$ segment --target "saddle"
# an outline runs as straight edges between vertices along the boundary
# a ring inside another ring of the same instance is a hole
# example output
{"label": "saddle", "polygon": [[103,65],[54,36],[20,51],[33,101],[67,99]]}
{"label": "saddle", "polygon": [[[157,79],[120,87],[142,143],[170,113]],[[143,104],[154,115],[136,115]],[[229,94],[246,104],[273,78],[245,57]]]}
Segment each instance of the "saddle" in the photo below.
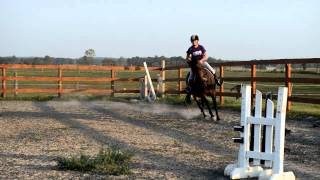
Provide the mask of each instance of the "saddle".
{"label": "saddle", "polygon": [[[190,66],[192,71],[195,69],[200,70],[200,73],[199,71],[201,77],[200,78],[204,83],[205,86],[214,86],[216,83],[214,74],[208,69],[201,64],[198,63],[200,62],[195,61],[192,61],[188,62],[189,66]],[[189,83],[187,80],[187,84],[192,83],[190,84],[194,83],[194,82],[196,78],[196,74],[197,73],[193,72],[194,75],[193,80],[192,79]]]}
{"label": "saddle", "polygon": [[[214,78],[214,74],[209,70],[210,69],[204,68],[204,73],[202,78],[206,85],[208,86],[212,86],[216,83]],[[193,78],[190,82],[186,81],[188,85],[190,83],[194,83],[194,82],[196,78],[196,76],[195,74]],[[188,76],[187,79],[188,81]]]}

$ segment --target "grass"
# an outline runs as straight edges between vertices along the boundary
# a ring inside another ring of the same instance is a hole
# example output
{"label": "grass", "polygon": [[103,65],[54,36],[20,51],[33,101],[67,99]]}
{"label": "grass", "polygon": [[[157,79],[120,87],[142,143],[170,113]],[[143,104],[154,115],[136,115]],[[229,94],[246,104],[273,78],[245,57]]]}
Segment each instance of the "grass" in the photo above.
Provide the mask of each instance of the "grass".
{"label": "grass", "polygon": [[[65,95],[60,98],[57,97],[57,95],[52,95],[48,94],[44,95],[33,94],[29,94],[26,96],[9,96],[5,98],[0,98],[0,100],[15,100],[38,101],[44,101],[57,100],[61,101],[72,100],[84,100],[88,101],[93,100],[103,100],[127,102],[129,103],[131,99],[138,99],[140,95],[136,94],[116,94],[114,98],[109,95],[100,95],[88,94],[84,95],[74,94]],[[315,104],[311,104],[292,102],[292,110],[286,114],[290,118],[304,118],[309,116],[320,117],[320,105]],[[162,98],[158,98],[156,103],[164,103],[174,105],[185,105],[185,95],[167,95]],[[240,111],[241,103],[241,99],[236,100],[235,98],[231,97],[225,97],[224,106],[220,109],[228,109],[238,111]],[[219,104],[219,99],[217,96],[218,106]],[[196,105],[194,102],[193,104],[195,107]]]}
{"label": "grass", "polygon": [[[320,118],[320,105],[315,104],[311,104],[301,103],[292,102],[292,110],[287,113],[287,117],[290,119],[302,119],[311,116],[318,118]],[[225,99],[223,107],[220,106],[220,109],[227,109],[231,110],[240,111],[241,109],[241,99],[240,97],[237,101],[235,98],[229,97],[225,97]],[[159,103],[166,103],[174,105],[183,105],[185,104],[184,100],[185,96],[172,95],[168,95],[158,100]],[[219,105],[219,98],[217,97],[218,107]],[[197,104],[193,103],[194,107],[195,106]]]}
{"label": "grass", "polygon": [[320,119],[320,105],[312,104],[298,103],[294,103],[293,101],[292,110],[286,114],[291,119],[305,119],[311,116],[312,117],[316,117],[319,121]]}
{"label": "grass", "polygon": [[101,149],[96,156],[90,156],[81,154],[80,156],[64,157],[59,157],[57,160],[59,170],[70,170],[84,172],[95,172],[102,173],[110,175],[125,175],[130,174],[130,167],[129,165],[131,161],[133,155],[128,152],[124,152],[117,148],[114,147],[106,149]]}
{"label": "grass", "polygon": [[17,101],[15,100],[20,101],[47,101],[52,100],[58,97],[53,95],[47,95],[49,94],[45,95],[33,94],[27,94],[29,95],[20,96],[16,96],[10,95],[4,98],[2,97],[0,97],[0,100],[10,100],[8,101],[12,100]]}
{"label": "grass", "polygon": [[[287,113],[287,117],[290,119],[299,119],[311,116],[315,117],[320,118],[320,105],[315,104],[311,104],[303,103],[292,102],[292,109],[288,112]],[[225,103],[223,107],[224,108],[240,111],[241,105],[241,98],[237,100],[234,99],[236,98],[225,97]],[[263,110],[264,108],[264,103],[263,105]],[[276,103],[275,99],[274,102]]]}

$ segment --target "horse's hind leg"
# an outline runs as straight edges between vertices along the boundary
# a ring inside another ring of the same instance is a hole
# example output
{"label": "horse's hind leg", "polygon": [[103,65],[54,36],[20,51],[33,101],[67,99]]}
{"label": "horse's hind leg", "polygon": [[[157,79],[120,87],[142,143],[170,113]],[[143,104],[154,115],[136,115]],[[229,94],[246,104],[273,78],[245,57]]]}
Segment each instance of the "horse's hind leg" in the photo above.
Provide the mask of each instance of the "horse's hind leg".
{"label": "horse's hind leg", "polygon": [[218,114],[217,106],[216,97],[213,95],[211,95],[212,100],[214,109],[215,109],[216,114],[217,118],[217,122],[218,120],[219,122],[220,118]]}
{"label": "horse's hind leg", "polygon": [[203,95],[202,100],[206,105],[210,114],[211,118],[215,117],[214,116],[212,112],[208,101],[206,97],[204,96]]}
{"label": "horse's hind leg", "polygon": [[202,104],[194,95],[193,97],[197,104],[203,114],[204,118],[206,117]]}

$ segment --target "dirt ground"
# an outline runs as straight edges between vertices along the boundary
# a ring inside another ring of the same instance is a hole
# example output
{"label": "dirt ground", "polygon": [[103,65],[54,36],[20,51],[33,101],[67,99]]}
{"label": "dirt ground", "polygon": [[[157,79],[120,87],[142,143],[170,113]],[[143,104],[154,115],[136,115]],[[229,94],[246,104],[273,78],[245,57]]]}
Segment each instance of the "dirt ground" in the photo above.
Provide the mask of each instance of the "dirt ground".
{"label": "dirt ground", "polygon": [[[106,101],[60,101],[36,102],[26,101],[0,101],[0,179],[229,179],[223,176],[224,167],[228,164],[233,163],[236,159],[238,145],[233,143],[231,139],[239,134],[232,131],[234,125],[239,125],[240,112],[220,110],[222,121],[218,123],[201,118],[199,111],[196,107],[188,108],[177,106],[161,104],[150,104],[138,102],[127,103]],[[320,127],[313,127],[314,118],[303,120],[291,119],[287,120],[287,127],[292,131],[286,138],[285,171],[293,171],[298,179],[320,179]],[[86,173],[71,171],[58,171],[55,159],[59,156],[79,155],[81,153],[91,155],[95,154],[102,148],[114,145],[134,153],[131,175],[115,177],[102,174]]]}

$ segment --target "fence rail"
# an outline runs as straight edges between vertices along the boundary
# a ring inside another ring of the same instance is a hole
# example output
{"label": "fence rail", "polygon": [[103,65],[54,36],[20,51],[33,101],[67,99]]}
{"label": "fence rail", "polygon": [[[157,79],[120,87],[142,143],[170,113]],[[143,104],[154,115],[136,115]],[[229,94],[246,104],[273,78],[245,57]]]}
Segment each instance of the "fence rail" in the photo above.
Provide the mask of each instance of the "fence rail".
{"label": "fence rail", "polygon": [[[86,93],[101,94],[130,93],[139,93],[138,84],[136,89],[116,89],[115,82],[137,82],[145,75],[141,74],[141,77],[117,77],[115,72],[124,71],[144,71],[144,66],[94,66],[72,65],[36,65],[14,64],[2,64],[0,67],[2,73],[0,78],[2,83],[2,97],[6,97],[6,93],[14,93],[15,95],[19,93],[52,93],[60,95],[67,93]],[[256,90],[257,82],[270,82],[283,83],[284,86],[288,87],[288,109],[291,110],[291,101],[316,104],[320,104],[320,98],[298,97],[292,95],[292,83],[315,84],[320,84],[320,78],[300,78],[291,76],[292,73],[291,64],[307,64],[311,63],[316,64],[320,64],[320,58],[304,58],[302,59],[283,59],[263,60],[241,61],[230,61],[219,63],[211,63],[212,66],[220,69],[220,76],[224,81],[243,82],[250,82],[252,89],[252,97],[254,97]],[[187,65],[178,67],[176,66],[166,67],[163,60],[160,67],[148,67],[149,71],[158,71],[162,82],[160,89],[164,94],[184,94],[183,83],[185,80],[182,71],[187,68]],[[284,65],[285,69],[283,77],[257,77],[257,65],[271,65],[269,64],[275,65],[279,64]],[[16,72],[14,75],[8,75],[7,70],[11,69],[19,70],[30,69],[38,69],[45,70],[52,69],[57,72],[56,76],[43,76],[39,75],[35,76],[18,76]],[[71,70],[84,71],[106,71],[106,73],[110,72],[109,77],[70,77],[63,74]],[[242,66],[250,67],[250,76],[244,77],[225,77],[225,67]],[[79,82],[110,83],[110,87],[102,89],[100,88],[64,88],[64,85],[69,82]],[[24,81],[47,82],[55,82],[56,88],[22,88],[18,86],[18,82],[22,82]],[[240,93],[229,92],[225,92],[225,88],[223,84],[217,93],[220,98],[220,104],[223,105],[225,96],[234,97],[239,97]],[[166,77],[166,72],[171,70],[177,70],[176,77]],[[177,84],[176,88],[170,88],[165,85],[170,82],[176,82]],[[14,81],[14,88],[8,88],[7,81]],[[158,81],[154,77],[152,81]]]}
{"label": "fence rail", "polygon": [[[283,82],[286,87],[288,87],[288,98],[287,109],[290,110],[291,108],[291,102],[296,102],[316,104],[320,104],[320,98],[295,97],[292,96],[292,83],[315,84],[320,84],[320,78],[293,78],[291,74],[292,74],[292,70],[291,65],[294,64],[320,64],[320,58],[303,58],[299,59],[281,59],[263,60],[241,61],[228,61],[220,63],[210,63],[212,66],[220,69],[220,77],[225,81],[235,81],[240,82],[238,81],[250,82],[252,89],[251,93],[253,98],[255,94],[257,82]],[[257,65],[284,65],[285,69],[284,75],[282,78],[276,77],[257,77]],[[249,66],[251,70],[250,71],[251,76],[247,77],[225,77],[225,67],[229,67],[232,66]],[[220,104],[224,105],[224,96],[235,97],[239,97],[240,93],[224,92],[224,85],[222,85],[219,92],[217,92],[217,95],[220,96]],[[179,70],[188,67],[186,66],[181,67],[177,67],[171,66],[173,67],[166,67],[165,70]],[[166,82],[180,81],[184,81],[186,79],[176,78],[166,79]],[[169,91],[169,93],[175,93],[175,91]]]}
{"label": "fence rail", "polygon": [[[140,79],[140,77],[117,78],[115,74],[116,71],[139,71],[144,70],[144,67],[134,66],[90,66],[68,65],[36,65],[14,64],[2,64],[0,67],[2,73],[0,78],[2,82],[2,92],[1,96],[6,97],[7,93],[12,93],[16,95],[19,93],[52,93],[60,95],[67,93],[82,93],[105,94],[109,94],[114,95],[114,93],[139,93],[139,90],[125,90],[127,89],[117,90],[115,88],[115,81],[124,82],[138,82]],[[10,69],[20,70],[27,69],[39,69],[44,70],[53,69],[58,73],[55,77],[49,76],[18,76],[17,72],[14,73],[14,76],[7,75],[7,70]],[[87,71],[110,71],[110,77],[72,77],[64,76],[64,71],[68,70]],[[105,83],[109,82],[111,87],[107,89],[87,88],[63,88],[66,82],[86,82]],[[18,82],[24,82],[22,81],[45,82],[55,82],[56,88],[18,88]],[[7,88],[7,81],[13,81],[14,88]],[[159,70],[162,68],[156,67],[149,67],[150,70]]]}

